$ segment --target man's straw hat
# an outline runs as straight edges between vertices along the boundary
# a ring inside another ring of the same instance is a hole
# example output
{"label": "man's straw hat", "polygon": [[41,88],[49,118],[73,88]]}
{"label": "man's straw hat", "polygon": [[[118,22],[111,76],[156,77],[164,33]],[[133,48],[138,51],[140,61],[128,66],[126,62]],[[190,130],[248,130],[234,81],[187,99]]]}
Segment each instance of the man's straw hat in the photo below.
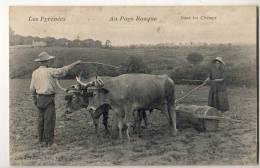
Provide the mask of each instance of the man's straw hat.
{"label": "man's straw hat", "polygon": [[40,62],[47,61],[55,58],[55,56],[52,56],[50,55],[46,52],[41,52],[38,56],[38,58],[33,61]]}
{"label": "man's straw hat", "polygon": [[225,65],[225,63],[222,58],[223,57],[216,57],[215,60],[214,58],[212,62],[218,61],[224,65]]}

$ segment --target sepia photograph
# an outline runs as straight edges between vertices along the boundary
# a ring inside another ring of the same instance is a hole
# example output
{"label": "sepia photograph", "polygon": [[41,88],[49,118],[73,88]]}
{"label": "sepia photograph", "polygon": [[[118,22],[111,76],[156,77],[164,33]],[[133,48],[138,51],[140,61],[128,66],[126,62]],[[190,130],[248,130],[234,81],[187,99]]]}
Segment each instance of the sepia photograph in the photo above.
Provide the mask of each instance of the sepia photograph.
{"label": "sepia photograph", "polygon": [[258,165],[258,54],[257,50],[258,6],[9,6],[9,151],[10,165],[15,166],[156,166],[165,165],[169,166],[184,165]]}

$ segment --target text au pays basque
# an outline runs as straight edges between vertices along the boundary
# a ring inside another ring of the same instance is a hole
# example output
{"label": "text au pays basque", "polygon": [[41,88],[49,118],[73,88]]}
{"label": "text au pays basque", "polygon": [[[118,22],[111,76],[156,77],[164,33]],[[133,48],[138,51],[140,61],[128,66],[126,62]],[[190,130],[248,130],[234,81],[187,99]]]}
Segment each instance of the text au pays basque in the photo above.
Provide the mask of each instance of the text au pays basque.
{"label": "text au pays basque", "polygon": [[152,22],[156,22],[158,20],[157,17],[148,17],[138,16],[134,17],[120,16],[119,17],[115,16],[111,16],[109,19],[110,22],[148,22],[146,23]]}

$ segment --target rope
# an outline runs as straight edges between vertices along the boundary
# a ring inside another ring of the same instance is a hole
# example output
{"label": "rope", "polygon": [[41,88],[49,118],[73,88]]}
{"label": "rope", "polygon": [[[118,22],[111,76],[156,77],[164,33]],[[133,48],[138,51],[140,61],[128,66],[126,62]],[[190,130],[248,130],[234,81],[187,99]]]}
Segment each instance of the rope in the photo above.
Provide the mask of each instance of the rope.
{"label": "rope", "polygon": [[188,96],[193,92],[195,91],[206,84],[207,83],[202,83],[202,84],[192,89],[182,97],[176,100],[175,103],[177,103],[184,99]]}
{"label": "rope", "polygon": [[94,64],[107,66],[112,67],[118,69],[121,67],[117,66],[116,66],[103,63],[97,62],[80,62],[83,64]]}
{"label": "rope", "polygon": [[56,79],[56,83],[59,88],[63,91],[66,91],[66,89],[61,86],[58,79]]}

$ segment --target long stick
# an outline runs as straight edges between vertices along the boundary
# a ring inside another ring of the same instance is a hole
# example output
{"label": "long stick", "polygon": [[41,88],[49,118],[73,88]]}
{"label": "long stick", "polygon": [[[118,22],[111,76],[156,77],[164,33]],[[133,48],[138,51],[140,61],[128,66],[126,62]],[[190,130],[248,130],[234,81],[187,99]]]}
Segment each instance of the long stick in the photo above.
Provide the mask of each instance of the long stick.
{"label": "long stick", "polygon": [[117,66],[116,66],[103,63],[97,62],[82,62],[80,63],[87,64],[95,64],[107,66],[112,67],[117,69],[121,67]]}
{"label": "long stick", "polygon": [[192,89],[186,94],[182,97],[176,100],[175,103],[178,103],[179,102],[188,96],[193,92],[201,87],[205,85],[205,83],[202,83],[202,84]]}
{"label": "long stick", "polygon": [[203,80],[193,80],[185,79],[181,79],[181,81],[190,82],[203,82]]}
{"label": "long stick", "polygon": [[227,116],[204,116],[201,118],[206,119],[215,119],[219,120],[222,119],[235,122],[243,122],[243,120],[234,119]]}

